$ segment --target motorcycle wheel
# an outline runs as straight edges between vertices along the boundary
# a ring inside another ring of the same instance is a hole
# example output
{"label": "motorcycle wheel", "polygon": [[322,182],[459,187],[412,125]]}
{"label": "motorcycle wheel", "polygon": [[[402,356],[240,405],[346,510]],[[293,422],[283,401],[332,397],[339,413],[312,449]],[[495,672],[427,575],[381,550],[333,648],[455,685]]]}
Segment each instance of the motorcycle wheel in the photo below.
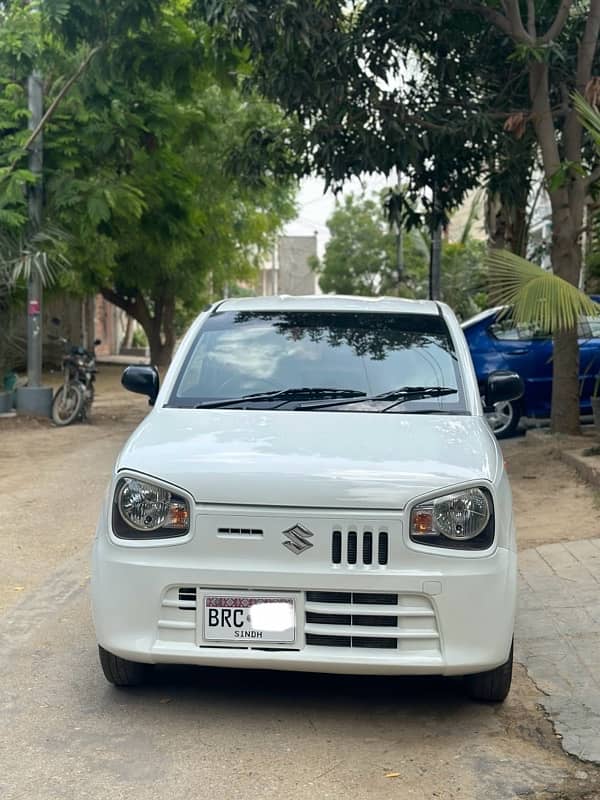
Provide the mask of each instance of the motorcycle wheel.
{"label": "motorcycle wheel", "polygon": [[69,383],[65,391],[64,385],[59,388],[55,394],[53,399],[51,413],[53,422],[58,426],[65,426],[71,424],[81,413],[84,400],[81,388],[76,383]]}

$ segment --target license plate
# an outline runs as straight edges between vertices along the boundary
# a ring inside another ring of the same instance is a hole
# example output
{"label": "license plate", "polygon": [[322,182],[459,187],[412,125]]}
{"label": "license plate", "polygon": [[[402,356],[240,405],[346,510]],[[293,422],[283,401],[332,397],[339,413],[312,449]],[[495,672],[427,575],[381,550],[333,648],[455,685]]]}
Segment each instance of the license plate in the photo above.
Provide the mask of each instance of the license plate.
{"label": "license plate", "polygon": [[222,594],[218,595],[205,595],[204,600],[204,636],[205,640],[252,644],[269,643],[291,644],[295,641],[296,618],[294,598],[288,596],[266,595],[237,595]]}

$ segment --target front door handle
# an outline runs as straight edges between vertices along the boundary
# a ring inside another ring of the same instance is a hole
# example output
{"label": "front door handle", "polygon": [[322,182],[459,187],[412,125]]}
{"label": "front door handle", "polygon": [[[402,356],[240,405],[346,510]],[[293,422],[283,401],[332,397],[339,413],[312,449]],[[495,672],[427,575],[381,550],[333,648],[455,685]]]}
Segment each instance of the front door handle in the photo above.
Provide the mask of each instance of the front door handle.
{"label": "front door handle", "polygon": [[528,354],[529,351],[526,349],[515,349],[510,352],[510,355],[524,355]]}

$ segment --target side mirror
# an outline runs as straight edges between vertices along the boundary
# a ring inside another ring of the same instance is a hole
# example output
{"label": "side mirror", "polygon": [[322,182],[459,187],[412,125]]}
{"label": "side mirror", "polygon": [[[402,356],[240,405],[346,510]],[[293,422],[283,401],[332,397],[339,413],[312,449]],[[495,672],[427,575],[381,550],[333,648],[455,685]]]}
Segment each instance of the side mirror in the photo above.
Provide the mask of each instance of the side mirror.
{"label": "side mirror", "polygon": [[60,326],[61,322],[60,318],[56,317],[52,317],[51,320],[51,324],[56,327]]}
{"label": "side mirror", "polygon": [[102,340],[98,338],[97,337],[94,341],[94,346],[100,346],[98,345],[102,344]]}
{"label": "side mirror", "polygon": [[159,391],[159,375],[157,370],[154,366],[140,365],[132,365],[125,368],[121,380],[123,387],[132,392],[147,395],[149,399],[149,405],[154,405]]}
{"label": "side mirror", "polygon": [[525,389],[523,380],[517,372],[499,370],[491,373],[487,379],[484,398],[486,407],[492,407],[497,403],[517,400],[523,396]]}

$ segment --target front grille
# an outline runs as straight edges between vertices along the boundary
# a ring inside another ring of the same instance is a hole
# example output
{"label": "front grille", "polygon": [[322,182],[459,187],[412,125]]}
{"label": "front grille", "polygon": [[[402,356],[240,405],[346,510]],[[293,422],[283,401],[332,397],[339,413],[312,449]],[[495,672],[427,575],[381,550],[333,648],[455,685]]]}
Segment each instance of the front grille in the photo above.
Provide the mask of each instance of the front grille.
{"label": "front grille", "polygon": [[178,590],[178,599],[181,604],[177,607],[181,610],[196,610],[197,592],[196,587],[180,587]]}
{"label": "front grille", "polygon": [[387,566],[389,558],[389,538],[387,530],[376,531],[368,530],[361,531],[354,529],[346,530],[336,529],[332,532],[331,543],[331,560],[334,565],[346,564],[351,565],[372,566],[375,560],[378,566]]}
{"label": "front grille", "polygon": [[414,655],[439,656],[439,634],[434,610],[428,597],[424,595],[407,595],[392,593],[308,591],[305,596],[305,638],[307,646],[347,648],[392,649]]}
{"label": "front grille", "polygon": [[218,536],[252,536],[261,537],[264,535],[262,529],[256,528],[223,527],[218,527]]}

